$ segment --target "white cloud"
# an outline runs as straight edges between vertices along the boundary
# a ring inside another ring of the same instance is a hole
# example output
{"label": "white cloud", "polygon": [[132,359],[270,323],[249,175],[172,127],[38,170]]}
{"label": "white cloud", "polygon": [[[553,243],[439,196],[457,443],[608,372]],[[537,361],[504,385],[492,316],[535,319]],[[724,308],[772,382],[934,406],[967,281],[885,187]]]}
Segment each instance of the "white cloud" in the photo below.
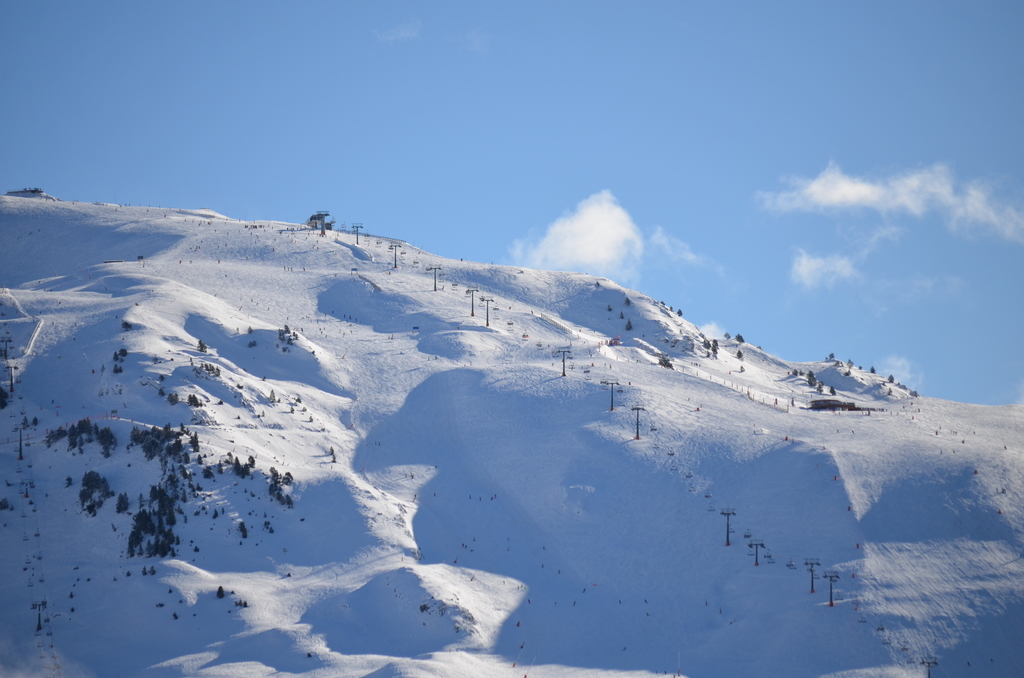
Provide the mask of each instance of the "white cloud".
{"label": "white cloud", "polygon": [[723,338],[724,332],[721,327],[717,325],[717,323],[713,321],[703,325],[698,328],[704,335],[710,338],[717,339]]}
{"label": "white cloud", "polygon": [[515,240],[510,250],[513,260],[522,265],[544,269],[583,271],[626,280],[634,277],[644,252],[643,237],[629,215],[618,203],[609,190],[594,194],[579,203],[575,211],[560,218],[549,225],[543,237],[539,241]]}
{"label": "white cloud", "polygon": [[389,44],[414,39],[418,37],[422,27],[421,21],[416,20],[382,31],[373,31],[378,41]]}
{"label": "white cloud", "polygon": [[900,356],[890,355],[885,358],[881,363],[877,371],[879,375],[885,376],[892,375],[895,381],[919,390],[923,381],[923,375],[915,370],[911,362],[907,359]]}
{"label": "white cloud", "polygon": [[948,219],[951,230],[979,227],[990,229],[1005,239],[1024,243],[1024,213],[1011,206],[1000,204],[992,198],[990,188],[981,180],[958,186],[949,168],[941,163],[928,168],[910,171],[877,180],[847,176],[836,163],[830,163],[815,179],[793,178],[788,180],[794,190],[775,192],[759,192],[756,196],[765,208],[780,211],[806,211],[865,208],[884,213],[907,213],[919,218],[932,211],[942,214]]}
{"label": "white cloud", "polygon": [[793,262],[791,270],[791,281],[807,289],[817,288],[823,285],[830,289],[838,282],[858,278],[859,274],[850,258],[838,255],[832,255],[824,257],[816,257],[799,249],[799,253]]}

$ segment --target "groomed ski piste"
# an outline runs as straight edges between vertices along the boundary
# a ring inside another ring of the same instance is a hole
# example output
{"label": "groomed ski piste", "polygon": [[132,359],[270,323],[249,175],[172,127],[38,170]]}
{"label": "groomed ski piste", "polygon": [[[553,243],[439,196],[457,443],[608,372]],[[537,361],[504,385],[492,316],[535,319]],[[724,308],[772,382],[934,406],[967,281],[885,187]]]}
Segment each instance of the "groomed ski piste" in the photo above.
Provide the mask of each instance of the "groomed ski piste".
{"label": "groomed ski piste", "polygon": [[[797,677],[1022,676],[1024,632],[1024,406],[985,407],[927,398],[847,361],[787,362],[752,345],[719,338],[716,357],[699,329],[663,303],[601,277],[475,263],[428,253],[395,238],[232,219],[211,211],[61,202],[34,197],[0,197],[0,334],[9,352],[4,381],[15,388],[0,416],[0,502],[0,674],[5,676],[238,677],[244,676],[624,678],[670,674],[704,678],[752,675]],[[858,411],[811,410],[832,389]],[[964,344],[949,369],[972,369]]]}

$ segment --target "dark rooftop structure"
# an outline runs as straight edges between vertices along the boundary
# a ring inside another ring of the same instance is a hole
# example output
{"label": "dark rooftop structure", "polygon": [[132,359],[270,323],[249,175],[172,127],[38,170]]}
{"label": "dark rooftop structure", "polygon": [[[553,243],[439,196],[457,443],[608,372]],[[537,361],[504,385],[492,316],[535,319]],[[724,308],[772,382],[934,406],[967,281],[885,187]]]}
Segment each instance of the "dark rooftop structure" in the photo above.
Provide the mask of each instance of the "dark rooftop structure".
{"label": "dark rooftop structure", "polygon": [[862,407],[853,402],[843,401],[833,398],[812,400],[808,404],[808,409],[813,410],[836,411],[884,411],[880,408],[876,408]]}

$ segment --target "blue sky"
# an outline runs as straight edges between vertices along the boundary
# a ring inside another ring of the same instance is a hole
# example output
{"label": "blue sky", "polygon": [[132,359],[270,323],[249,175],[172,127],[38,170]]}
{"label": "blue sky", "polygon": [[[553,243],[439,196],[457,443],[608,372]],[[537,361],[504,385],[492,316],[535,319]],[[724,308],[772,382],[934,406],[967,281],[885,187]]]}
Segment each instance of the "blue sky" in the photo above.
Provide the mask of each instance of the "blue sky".
{"label": "blue sky", "polygon": [[0,191],[37,185],[62,199],[213,208],[234,218],[302,221],[316,209],[447,256],[603,273],[667,302],[697,324],[736,334],[788,360],[817,360],[831,354],[894,376],[926,395],[985,404],[1024,403],[1024,358],[1017,345],[1024,334],[1024,132],[1024,5],[1006,2],[804,3],[518,3],[334,2],[20,3],[0,0],[1,124]]}

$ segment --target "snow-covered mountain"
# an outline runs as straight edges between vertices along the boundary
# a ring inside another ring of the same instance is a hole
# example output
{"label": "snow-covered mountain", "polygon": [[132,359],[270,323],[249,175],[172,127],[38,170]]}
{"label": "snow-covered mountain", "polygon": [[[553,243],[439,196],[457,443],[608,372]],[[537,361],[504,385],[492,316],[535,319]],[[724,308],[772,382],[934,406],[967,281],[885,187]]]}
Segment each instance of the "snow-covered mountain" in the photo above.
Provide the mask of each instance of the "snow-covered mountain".
{"label": "snow-covered mountain", "polygon": [[[82,203],[0,196],[0,336],[10,355],[0,452],[0,603],[0,674],[14,676],[649,676],[923,676],[934,658],[934,675],[1021,676],[1024,633],[1024,408],[975,406],[921,397],[850,362],[791,363],[748,343],[706,337],[676,310],[605,278],[451,260],[383,236],[312,231],[293,224],[238,221],[213,212]],[[815,410],[809,403],[828,397],[857,410]]]}

